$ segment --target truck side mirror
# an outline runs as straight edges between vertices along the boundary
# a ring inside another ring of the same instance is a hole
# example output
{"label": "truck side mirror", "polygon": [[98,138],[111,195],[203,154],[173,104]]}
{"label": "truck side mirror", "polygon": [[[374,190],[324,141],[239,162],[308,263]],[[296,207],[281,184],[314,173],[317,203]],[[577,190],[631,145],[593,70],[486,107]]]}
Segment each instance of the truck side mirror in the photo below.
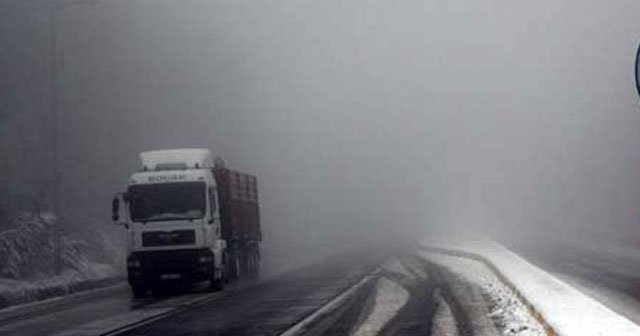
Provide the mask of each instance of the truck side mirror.
{"label": "truck side mirror", "polygon": [[120,202],[120,198],[117,196],[115,196],[112,201],[112,221],[116,222],[119,221]]}

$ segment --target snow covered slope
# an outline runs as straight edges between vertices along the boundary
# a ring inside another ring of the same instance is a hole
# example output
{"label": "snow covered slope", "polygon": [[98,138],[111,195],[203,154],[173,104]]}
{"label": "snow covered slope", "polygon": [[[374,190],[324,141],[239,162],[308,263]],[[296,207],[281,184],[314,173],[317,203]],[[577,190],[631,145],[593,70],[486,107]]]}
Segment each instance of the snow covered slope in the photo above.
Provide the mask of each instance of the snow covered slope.
{"label": "snow covered slope", "polygon": [[61,275],[53,277],[33,280],[19,280],[4,278],[0,277],[0,312],[7,307],[62,296],[81,291],[98,288],[114,284],[123,281],[122,276],[117,274],[110,265],[89,263],[82,271],[70,270],[65,270]]}
{"label": "snow covered slope", "polygon": [[627,336],[640,336],[640,327],[628,319],[616,313],[601,303],[525,260],[497,243],[488,241],[476,241],[474,242],[454,242],[446,244],[426,242],[422,244],[424,249],[434,251],[463,255],[481,260],[497,269],[505,280],[518,291],[523,298],[537,311],[556,334],[566,336],[600,336],[604,335]]}
{"label": "snow covered slope", "polygon": [[57,219],[52,213],[23,213],[15,219],[14,228],[0,232],[0,308],[65,295],[77,291],[95,288],[114,283],[122,277],[112,265],[90,261],[83,252],[83,248],[88,245],[85,241],[66,234],[61,235],[61,259],[63,270],[60,275],[55,275],[53,255],[54,251],[53,227]]}

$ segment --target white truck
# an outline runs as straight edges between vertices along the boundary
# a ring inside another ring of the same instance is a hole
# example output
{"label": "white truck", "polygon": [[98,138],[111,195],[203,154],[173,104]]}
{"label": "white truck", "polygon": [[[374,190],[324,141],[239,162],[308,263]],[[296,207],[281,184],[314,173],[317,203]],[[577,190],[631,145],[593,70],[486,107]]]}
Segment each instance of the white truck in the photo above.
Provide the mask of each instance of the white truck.
{"label": "white truck", "polygon": [[259,273],[260,258],[259,245],[261,238],[257,185],[256,177],[227,169],[222,160],[215,160],[208,149],[174,149],[144,152],[140,154],[140,170],[131,176],[126,192],[117,194],[112,201],[112,218],[115,223],[125,226],[127,232],[128,248],[127,265],[128,281],[135,297],[147,296],[148,291],[167,281],[193,282],[208,281],[213,288],[221,290],[226,282],[243,277],[256,278]]}

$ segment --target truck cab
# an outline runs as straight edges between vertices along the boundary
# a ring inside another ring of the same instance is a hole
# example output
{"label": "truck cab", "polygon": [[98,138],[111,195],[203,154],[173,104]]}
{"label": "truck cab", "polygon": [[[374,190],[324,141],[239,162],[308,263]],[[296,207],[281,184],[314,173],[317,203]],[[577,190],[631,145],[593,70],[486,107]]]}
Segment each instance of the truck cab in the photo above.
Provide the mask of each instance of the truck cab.
{"label": "truck cab", "polygon": [[127,228],[127,265],[128,281],[135,297],[143,296],[152,288],[166,281],[196,282],[208,280],[213,288],[221,289],[228,278],[228,259],[225,240],[222,236],[222,226],[217,186],[213,173],[214,161],[209,150],[203,149],[179,149],[142,152],[140,156],[140,170],[131,176],[126,191],[116,196],[112,202],[113,220]]}

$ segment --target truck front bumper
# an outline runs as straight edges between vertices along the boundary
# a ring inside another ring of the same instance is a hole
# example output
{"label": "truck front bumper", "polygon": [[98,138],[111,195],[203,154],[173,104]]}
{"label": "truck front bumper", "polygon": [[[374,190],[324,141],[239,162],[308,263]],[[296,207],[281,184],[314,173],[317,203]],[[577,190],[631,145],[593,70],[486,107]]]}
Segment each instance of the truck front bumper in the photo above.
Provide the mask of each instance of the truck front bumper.
{"label": "truck front bumper", "polygon": [[142,286],[146,287],[156,285],[164,281],[198,282],[211,279],[214,271],[214,257],[213,252],[208,249],[186,249],[182,250],[150,251],[140,251],[131,253],[127,259],[127,265],[128,281],[131,286]]}

